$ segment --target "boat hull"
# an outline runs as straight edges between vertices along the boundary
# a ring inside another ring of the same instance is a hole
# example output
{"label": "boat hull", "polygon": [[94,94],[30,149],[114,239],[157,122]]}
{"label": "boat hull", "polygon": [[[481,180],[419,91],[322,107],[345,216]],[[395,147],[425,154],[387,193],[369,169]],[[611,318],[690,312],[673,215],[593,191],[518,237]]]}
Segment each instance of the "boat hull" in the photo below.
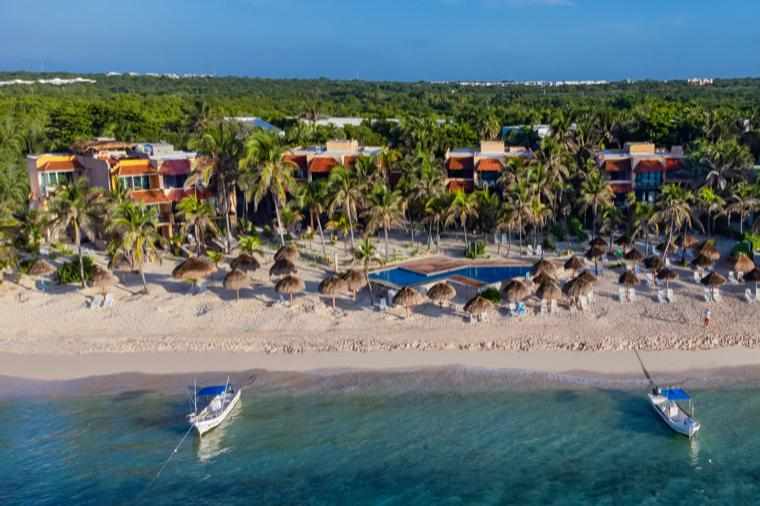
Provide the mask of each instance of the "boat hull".
{"label": "boat hull", "polygon": [[690,417],[684,415],[686,421],[678,422],[667,415],[663,410],[658,400],[659,396],[655,396],[649,394],[650,405],[667,426],[676,433],[683,435],[689,438],[694,437],[701,427],[699,423]]}
{"label": "boat hull", "polygon": [[235,406],[239,403],[240,399],[241,391],[237,389],[232,399],[222,411],[220,414],[215,417],[207,419],[193,421],[192,424],[198,435],[201,436],[219,426],[227,417]]}

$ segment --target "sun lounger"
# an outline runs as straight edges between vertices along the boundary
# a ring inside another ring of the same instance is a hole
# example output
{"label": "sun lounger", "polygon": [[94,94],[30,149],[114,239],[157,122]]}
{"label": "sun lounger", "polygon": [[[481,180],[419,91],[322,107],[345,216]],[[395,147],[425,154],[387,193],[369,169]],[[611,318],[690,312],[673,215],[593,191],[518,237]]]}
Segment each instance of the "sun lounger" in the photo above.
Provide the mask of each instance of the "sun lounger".
{"label": "sun lounger", "polygon": [[89,309],[97,309],[101,308],[103,303],[104,297],[101,295],[95,295],[90,301],[89,305]]}
{"label": "sun lounger", "polygon": [[693,274],[693,279],[695,283],[700,283],[701,279],[701,276],[699,272],[698,271],[694,271]]}
{"label": "sun lounger", "polygon": [[513,303],[508,303],[507,307],[509,316],[516,316],[517,304]]}
{"label": "sun lounger", "polygon": [[737,272],[737,279],[740,283],[743,282],[744,273],[742,272]]}
{"label": "sun lounger", "polygon": [[530,257],[534,256],[534,251],[532,245],[528,245],[527,248],[527,256]]}
{"label": "sun lounger", "polygon": [[543,253],[543,248],[541,245],[537,245],[535,251],[536,256],[543,257],[544,251]]}
{"label": "sun lounger", "polygon": [[665,292],[664,290],[658,290],[657,293],[657,297],[658,303],[663,304],[667,303]]}
{"label": "sun lounger", "polygon": [[729,283],[734,284],[738,284],[738,282],[735,276],[735,275],[734,271],[729,271],[728,275],[728,279]]}
{"label": "sun lounger", "polygon": [[674,303],[675,301],[674,293],[672,288],[668,288],[666,291],[666,300],[670,303]]}
{"label": "sun lounger", "polygon": [[586,298],[589,303],[593,303],[595,300],[595,294],[593,288],[589,293]]}
{"label": "sun lounger", "polygon": [[588,305],[588,300],[586,296],[580,296],[579,299],[579,304],[581,309],[585,311],[587,309]]}
{"label": "sun lounger", "polygon": [[755,298],[752,295],[751,289],[747,288],[744,293],[745,300],[750,304],[756,302]]}
{"label": "sun lounger", "polygon": [[620,303],[625,303],[626,301],[626,292],[625,288],[619,286],[618,291],[618,298]]}
{"label": "sun lounger", "polygon": [[669,257],[666,257],[665,260],[665,266],[670,267],[671,265],[671,261]]}
{"label": "sun lounger", "polygon": [[628,297],[631,303],[636,301],[636,292],[635,288],[629,288],[628,291]]}
{"label": "sun lounger", "polygon": [[47,294],[49,290],[49,284],[47,280],[37,280],[35,284],[37,290],[43,293]]}
{"label": "sun lounger", "polygon": [[760,288],[756,288],[755,291],[755,299],[759,301],[760,301]]}
{"label": "sun lounger", "polygon": [[705,288],[703,292],[703,295],[705,302],[709,303],[712,302],[712,296],[710,290],[707,288]]}
{"label": "sun lounger", "polygon": [[375,306],[376,307],[378,311],[383,312],[387,311],[388,307],[386,298],[382,297],[381,297],[378,302]]}
{"label": "sun lounger", "polygon": [[540,303],[540,314],[542,315],[546,315],[548,311],[546,301],[542,300]]}
{"label": "sun lounger", "polygon": [[553,314],[558,312],[558,305],[556,300],[551,300],[549,307],[549,310],[550,314]]}
{"label": "sun lounger", "polygon": [[712,299],[719,303],[722,299],[719,289],[715,288],[714,287],[712,294]]}
{"label": "sun lounger", "polygon": [[102,307],[105,308],[109,309],[113,307],[114,301],[113,297],[110,293],[105,296]]}

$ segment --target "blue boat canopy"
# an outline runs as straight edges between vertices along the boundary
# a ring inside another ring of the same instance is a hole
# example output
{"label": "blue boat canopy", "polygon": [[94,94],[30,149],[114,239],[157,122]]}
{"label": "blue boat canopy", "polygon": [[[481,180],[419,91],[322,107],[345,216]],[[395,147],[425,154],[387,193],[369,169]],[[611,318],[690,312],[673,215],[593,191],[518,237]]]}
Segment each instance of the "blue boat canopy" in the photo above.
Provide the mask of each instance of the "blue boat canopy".
{"label": "blue boat canopy", "polygon": [[214,386],[208,386],[201,389],[197,392],[197,396],[215,396],[224,393],[227,385],[218,385]]}
{"label": "blue boat canopy", "polygon": [[690,399],[689,395],[681,388],[668,388],[664,389],[661,389],[661,395],[665,396],[669,400],[673,401],[686,400]]}

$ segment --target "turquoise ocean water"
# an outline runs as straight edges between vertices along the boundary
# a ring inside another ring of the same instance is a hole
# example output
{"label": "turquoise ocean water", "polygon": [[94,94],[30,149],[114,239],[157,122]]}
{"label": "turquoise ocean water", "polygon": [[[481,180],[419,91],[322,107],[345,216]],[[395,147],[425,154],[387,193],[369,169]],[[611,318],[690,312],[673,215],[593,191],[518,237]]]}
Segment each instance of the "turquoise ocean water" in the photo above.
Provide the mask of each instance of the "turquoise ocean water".
{"label": "turquoise ocean water", "polygon": [[151,480],[186,430],[187,396],[141,391],[81,398],[0,401],[0,498],[1,505],[118,504],[404,505],[525,504],[549,505],[760,504],[760,390],[748,387],[694,390],[703,431],[694,442],[670,433],[649,409],[642,390],[559,386],[536,389],[501,387],[482,391],[454,388],[447,390],[373,388],[367,380],[360,388],[302,392],[248,389],[232,420],[200,441],[189,437],[155,482]]}

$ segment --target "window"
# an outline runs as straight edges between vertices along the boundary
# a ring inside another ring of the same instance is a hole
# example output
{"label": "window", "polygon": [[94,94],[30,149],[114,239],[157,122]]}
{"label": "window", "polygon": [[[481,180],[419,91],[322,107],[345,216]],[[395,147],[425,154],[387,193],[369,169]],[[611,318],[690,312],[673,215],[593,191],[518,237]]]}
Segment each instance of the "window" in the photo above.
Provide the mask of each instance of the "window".
{"label": "window", "polygon": [[40,183],[41,191],[44,192],[50,191],[59,185],[69,183],[73,180],[73,172],[42,172],[40,175]]}
{"label": "window", "polygon": [[188,175],[164,175],[163,178],[164,188],[183,188],[187,179]]}
{"label": "window", "polygon": [[645,172],[641,173],[636,173],[636,187],[643,189],[655,189],[660,187],[662,183],[662,172]]}
{"label": "window", "polygon": [[150,181],[149,176],[145,175],[141,176],[123,176],[119,178],[119,182],[122,187],[133,190],[144,190],[150,188]]}

